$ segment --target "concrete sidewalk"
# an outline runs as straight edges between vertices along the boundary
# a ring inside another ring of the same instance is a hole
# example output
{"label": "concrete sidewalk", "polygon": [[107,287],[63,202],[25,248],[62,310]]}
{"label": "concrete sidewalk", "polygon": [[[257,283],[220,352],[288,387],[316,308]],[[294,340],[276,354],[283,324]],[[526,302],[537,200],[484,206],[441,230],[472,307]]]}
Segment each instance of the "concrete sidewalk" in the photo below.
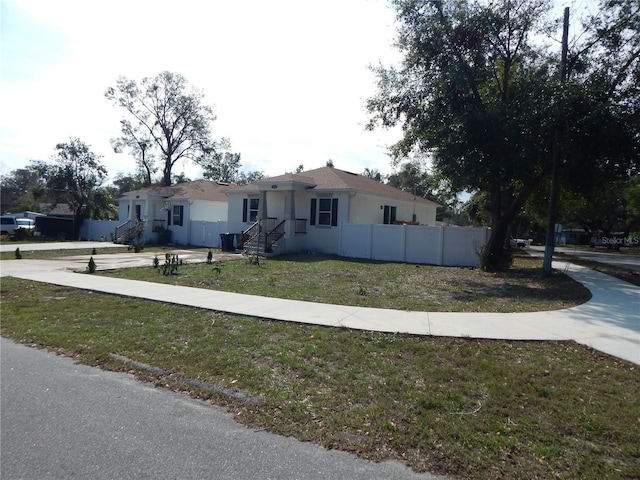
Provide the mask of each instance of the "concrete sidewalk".
{"label": "concrete sidewalk", "polygon": [[[640,288],[601,273],[564,262],[554,262],[553,267],[564,272],[587,287],[592,293],[592,299],[583,305],[556,311],[525,313],[492,313],[414,312],[324,304],[238,294],[218,291],[80,274],[68,271],[69,260],[21,260],[2,261],[0,276],[9,276],[96,291],[269,319],[356,329],[425,335],[517,340],[571,340],[640,365]],[[81,257],[82,270],[86,268],[87,257]],[[149,265],[149,258],[143,258],[144,264]]]}

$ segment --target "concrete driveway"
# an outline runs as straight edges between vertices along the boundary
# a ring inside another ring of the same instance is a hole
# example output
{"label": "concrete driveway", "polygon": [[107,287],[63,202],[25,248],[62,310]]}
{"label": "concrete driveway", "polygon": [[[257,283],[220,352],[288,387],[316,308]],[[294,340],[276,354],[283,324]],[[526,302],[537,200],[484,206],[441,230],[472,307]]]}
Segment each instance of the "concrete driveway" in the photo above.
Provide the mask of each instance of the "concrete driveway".
{"label": "concrete driveway", "polygon": [[22,251],[33,251],[56,250],[70,250],[88,248],[121,248],[126,247],[125,245],[117,244],[110,242],[84,241],[72,241],[68,242],[38,242],[21,244],[19,243],[5,242],[0,245],[0,253],[14,251],[18,248]]}

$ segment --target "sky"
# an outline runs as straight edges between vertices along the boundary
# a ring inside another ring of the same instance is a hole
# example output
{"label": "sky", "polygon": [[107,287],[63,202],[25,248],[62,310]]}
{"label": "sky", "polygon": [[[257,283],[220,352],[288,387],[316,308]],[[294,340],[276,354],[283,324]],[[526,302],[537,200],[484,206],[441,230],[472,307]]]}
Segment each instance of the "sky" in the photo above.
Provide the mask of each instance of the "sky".
{"label": "sky", "polygon": [[[51,161],[56,145],[77,137],[99,154],[112,179],[119,173],[134,173],[135,161],[131,155],[114,153],[109,142],[120,134],[120,120],[126,113],[104,98],[104,92],[122,76],[139,81],[165,71],[177,73],[205,94],[204,103],[213,107],[218,119],[211,126],[213,138],[229,137],[232,151],[241,154],[242,171],[261,171],[269,177],[293,171],[301,164],[307,170],[324,166],[331,159],[335,167],[360,174],[367,168],[390,174],[391,170],[387,147],[399,139],[400,131],[364,130],[368,119],[364,101],[375,93],[375,78],[368,65],[397,63],[399,55],[392,45],[395,35],[394,14],[385,0],[325,0],[318,2],[295,0],[245,0],[241,2],[225,0],[102,0],[0,0],[0,174],[26,166],[30,160]],[[173,173],[185,173],[191,180],[201,176],[201,171],[189,163],[176,163]]]}

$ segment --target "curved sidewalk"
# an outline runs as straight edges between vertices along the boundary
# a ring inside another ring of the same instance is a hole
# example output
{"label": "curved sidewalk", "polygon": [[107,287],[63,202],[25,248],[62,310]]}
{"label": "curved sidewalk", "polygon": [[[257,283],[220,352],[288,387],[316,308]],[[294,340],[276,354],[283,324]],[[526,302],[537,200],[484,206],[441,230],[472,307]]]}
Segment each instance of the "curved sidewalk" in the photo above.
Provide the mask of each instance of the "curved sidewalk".
{"label": "curved sidewalk", "polygon": [[525,313],[412,312],[314,303],[248,295],[75,273],[66,270],[68,264],[61,260],[36,260],[2,261],[0,275],[9,276],[96,291],[269,319],[356,329],[425,335],[515,340],[572,340],[633,363],[640,364],[640,288],[607,275],[565,262],[553,262],[553,266],[587,287],[592,293],[592,299],[584,304],[563,310]]}

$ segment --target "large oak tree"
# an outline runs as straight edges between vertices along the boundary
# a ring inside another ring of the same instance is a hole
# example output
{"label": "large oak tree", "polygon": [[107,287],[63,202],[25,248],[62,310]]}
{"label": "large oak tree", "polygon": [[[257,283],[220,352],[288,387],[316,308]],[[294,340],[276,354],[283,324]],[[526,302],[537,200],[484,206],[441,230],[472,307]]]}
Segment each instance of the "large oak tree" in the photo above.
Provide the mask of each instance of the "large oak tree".
{"label": "large oak tree", "polygon": [[[505,265],[505,245],[510,225],[536,187],[550,174],[554,155],[560,156],[563,169],[592,173],[601,169],[631,172],[637,135],[629,120],[637,110],[637,94],[632,80],[638,69],[638,0],[604,0],[599,15],[585,21],[585,32],[571,50],[569,81],[560,86],[558,70],[559,46],[551,50],[544,40],[549,31],[549,0],[512,0],[508,2],[420,0],[392,0],[399,26],[396,46],[405,54],[400,68],[379,67],[374,69],[378,79],[378,93],[367,102],[371,118],[370,127],[402,125],[404,138],[391,148],[396,159],[414,152],[431,155],[435,170],[456,191],[487,192],[491,216],[491,234],[483,260],[485,268],[496,269]],[[618,150],[595,126],[598,121],[615,127]],[[586,138],[598,148],[585,148]]]}
{"label": "large oak tree", "polygon": [[187,80],[179,74],[165,71],[154,77],[144,77],[140,83],[122,76],[118,79],[115,87],[108,87],[105,97],[126,111],[127,117],[122,120],[122,137],[113,140],[114,148],[119,149],[128,148],[137,158],[138,164],[148,183],[156,167],[153,163],[153,152],[158,151],[161,158],[162,184],[167,186],[172,184],[172,167],[182,158],[198,163],[211,156],[218,146],[211,138],[211,124],[216,118],[212,107],[205,104],[203,91],[188,86]]}

